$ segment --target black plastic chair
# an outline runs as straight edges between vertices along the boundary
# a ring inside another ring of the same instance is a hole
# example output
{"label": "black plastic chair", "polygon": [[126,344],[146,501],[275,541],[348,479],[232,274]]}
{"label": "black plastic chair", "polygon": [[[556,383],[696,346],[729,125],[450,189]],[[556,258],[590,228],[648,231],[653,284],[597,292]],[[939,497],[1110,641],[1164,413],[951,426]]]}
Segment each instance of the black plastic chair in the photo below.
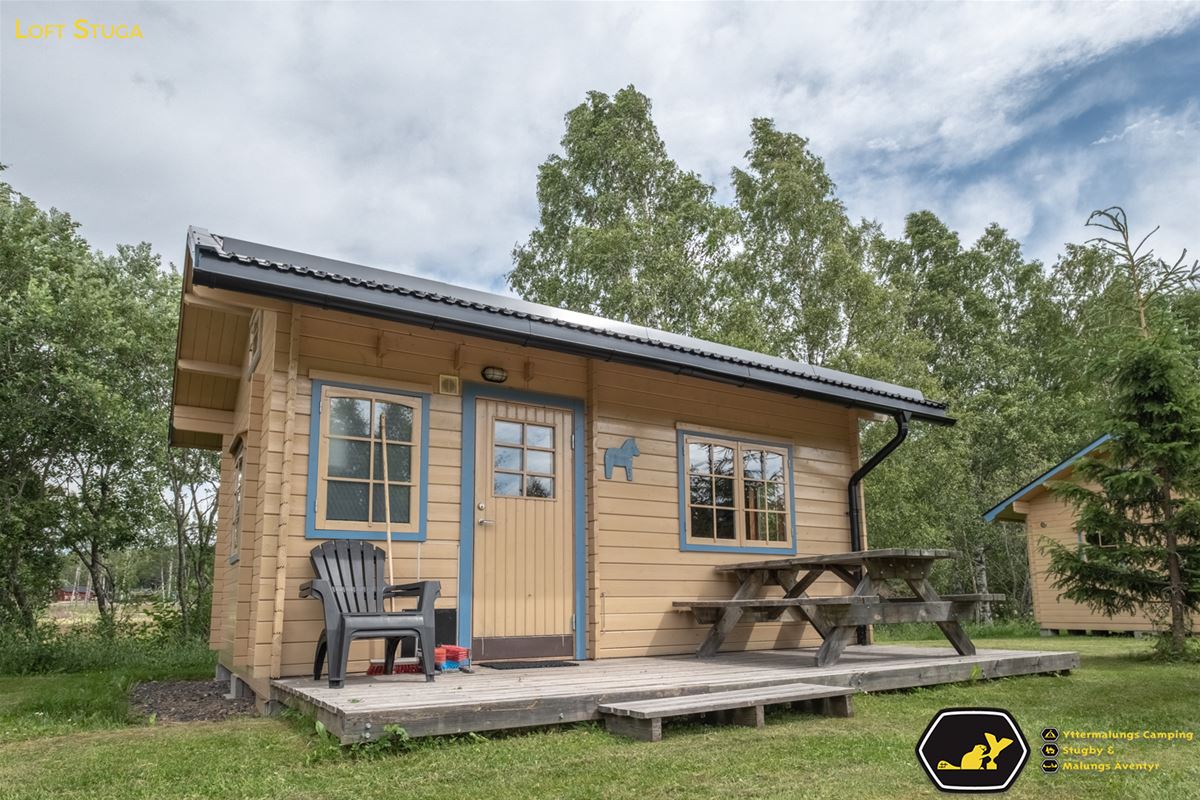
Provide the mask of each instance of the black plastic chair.
{"label": "black plastic chair", "polygon": [[[426,581],[388,586],[385,580],[387,556],[384,550],[368,542],[356,540],[329,540],[313,549],[310,556],[316,578],[300,585],[300,598],[318,598],[323,604],[325,625],[317,644],[314,662],[314,680],[320,680],[323,662],[327,660],[329,686],[336,689],[343,686],[351,643],[356,639],[386,639],[385,674],[392,675],[397,647],[404,636],[415,636],[420,653],[422,669],[427,681],[434,681],[435,618],[433,605],[440,594],[440,581]],[[401,597],[419,597],[415,610],[387,611],[385,600]]]}

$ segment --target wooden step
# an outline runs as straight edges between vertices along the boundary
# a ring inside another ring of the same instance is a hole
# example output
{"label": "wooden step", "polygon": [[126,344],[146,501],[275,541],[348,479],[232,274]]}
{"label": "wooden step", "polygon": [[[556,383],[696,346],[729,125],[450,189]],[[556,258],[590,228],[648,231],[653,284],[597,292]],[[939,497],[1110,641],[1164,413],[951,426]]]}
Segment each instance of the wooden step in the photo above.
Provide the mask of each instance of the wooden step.
{"label": "wooden step", "polygon": [[852,716],[852,706],[850,696],[858,691],[852,688],[804,683],[791,683],[781,685],[624,702],[602,704],[597,709],[605,719],[607,729],[614,733],[648,741],[661,741],[661,723],[663,718],[700,714],[719,714],[722,722],[762,728],[765,706],[789,703],[806,703],[808,710],[833,716]]}

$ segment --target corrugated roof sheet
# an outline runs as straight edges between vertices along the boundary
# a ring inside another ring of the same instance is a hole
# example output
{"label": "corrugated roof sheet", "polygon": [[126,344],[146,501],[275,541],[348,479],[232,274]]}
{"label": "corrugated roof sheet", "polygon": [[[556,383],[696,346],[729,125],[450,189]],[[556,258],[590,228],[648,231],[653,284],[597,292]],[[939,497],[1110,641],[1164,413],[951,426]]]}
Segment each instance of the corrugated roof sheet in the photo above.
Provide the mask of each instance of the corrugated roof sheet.
{"label": "corrugated roof sheet", "polygon": [[731,383],[754,386],[886,412],[908,411],[916,418],[942,424],[953,424],[944,404],[926,399],[918,390],[676,334],[407,275],[212,234],[201,228],[190,228],[188,243],[195,283],[314,305],[532,346],[651,367]]}

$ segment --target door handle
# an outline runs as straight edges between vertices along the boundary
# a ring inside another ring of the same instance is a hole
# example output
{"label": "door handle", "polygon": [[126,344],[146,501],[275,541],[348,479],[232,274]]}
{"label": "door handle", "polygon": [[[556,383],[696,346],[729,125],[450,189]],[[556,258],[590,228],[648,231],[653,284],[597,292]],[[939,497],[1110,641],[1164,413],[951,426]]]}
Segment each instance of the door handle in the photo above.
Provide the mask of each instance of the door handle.
{"label": "door handle", "polygon": [[494,525],[495,521],[493,520],[480,518],[478,521],[478,525],[483,526],[487,526]]}

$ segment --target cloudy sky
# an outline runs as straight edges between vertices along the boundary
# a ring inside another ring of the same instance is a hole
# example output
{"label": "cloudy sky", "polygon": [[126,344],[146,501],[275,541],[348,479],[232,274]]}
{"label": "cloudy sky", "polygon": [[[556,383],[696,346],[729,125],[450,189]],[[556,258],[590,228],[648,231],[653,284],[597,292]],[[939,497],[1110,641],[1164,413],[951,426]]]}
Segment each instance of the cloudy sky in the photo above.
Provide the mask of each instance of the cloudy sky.
{"label": "cloudy sky", "polygon": [[[144,240],[178,263],[189,223],[220,233],[486,288],[501,289],[513,246],[536,224],[535,171],[561,138],[564,113],[593,89],[611,92],[632,83],[652,98],[656,122],[673,158],[702,174],[729,199],[729,169],[743,160],[751,117],[772,116],[780,127],[805,135],[826,161],[852,216],[877,219],[894,235],[910,211],[931,208],[971,241],[993,220],[1025,242],[1028,255],[1051,261],[1063,242],[1085,238],[1082,222],[1093,207],[1124,204],[1137,228],[1162,224],[1156,244],[1163,256],[1200,241],[1200,3],[948,4],[381,4],[255,3],[50,4],[0,3],[0,161],[10,166],[4,178],[40,203],[70,211],[97,247]],[[71,39],[71,24],[78,19],[138,25],[145,38],[122,41]],[[68,23],[63,41],[16,40],[16,21]]]}

